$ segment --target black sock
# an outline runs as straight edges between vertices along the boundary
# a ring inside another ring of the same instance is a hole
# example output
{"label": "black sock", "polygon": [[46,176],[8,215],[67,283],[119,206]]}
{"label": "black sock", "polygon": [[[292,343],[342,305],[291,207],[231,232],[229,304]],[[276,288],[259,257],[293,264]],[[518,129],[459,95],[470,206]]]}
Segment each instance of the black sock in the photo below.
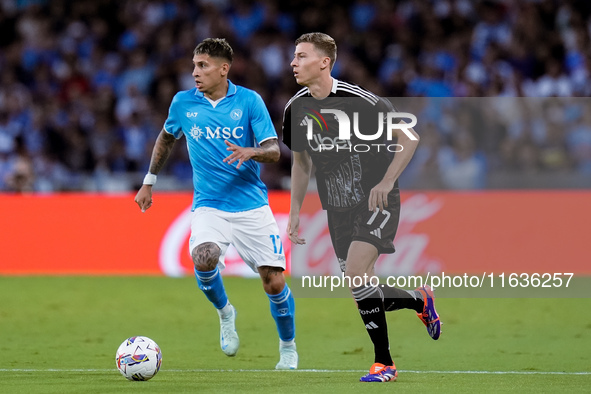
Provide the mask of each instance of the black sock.
{"label": "black sock", "polygon": [[383,292],[385,311],[393,311],[403,309],[411,309],[419,313],[423,312],[424,301],[420,292],[415,290],[405,290],[393,287],[384,286],[379,289]]}
{"label": "black sock", "polygon": [[374,362],[383,364],[388,366],[393,364],[389,349],[389,343],[386,319],[383,301],[379,289],[372,287],[366,287],[365,286],[352,289],[353,296],[357,303],[360,314],[367,331],[374,345],[375,358]]}

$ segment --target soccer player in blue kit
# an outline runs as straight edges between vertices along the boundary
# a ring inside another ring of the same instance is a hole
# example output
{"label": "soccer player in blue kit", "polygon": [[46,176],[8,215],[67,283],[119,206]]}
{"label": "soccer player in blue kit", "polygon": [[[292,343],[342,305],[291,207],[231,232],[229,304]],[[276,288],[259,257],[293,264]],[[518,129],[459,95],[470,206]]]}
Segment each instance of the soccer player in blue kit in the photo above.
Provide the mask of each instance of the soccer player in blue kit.
{"label": "soccer player in blue kit", "polygon": [[224,255],[230,243],[234,246],[245,263],[260,275],[264,289],[270,301],[271,313],[278,329],[280,359],[275,369],[297,369],[298,357],[295,341],[294,300],[283,273],[286,265],[278,227],[268,204],[267,190],[259,175],[259,162],[268,163],[277,162],[280,155],[277,135],[263,100],[256,92],[233,84],[228,78],[234,52],[225,39],[209,38],[198,44],[193,53],[195,88],[177,93],[171,103],[168,117],[155,143],[148,172],[134,200],[143,212],[152,206],[152,188],[177,139],[185,136],[193,173],[194,192],[189,246],[198,286],[218,311],[220,322],[220,346],[226,355],[235,356],[239,347],[239,339],[235,328],[236,310],[228,300],[219,269],[224,267]]}

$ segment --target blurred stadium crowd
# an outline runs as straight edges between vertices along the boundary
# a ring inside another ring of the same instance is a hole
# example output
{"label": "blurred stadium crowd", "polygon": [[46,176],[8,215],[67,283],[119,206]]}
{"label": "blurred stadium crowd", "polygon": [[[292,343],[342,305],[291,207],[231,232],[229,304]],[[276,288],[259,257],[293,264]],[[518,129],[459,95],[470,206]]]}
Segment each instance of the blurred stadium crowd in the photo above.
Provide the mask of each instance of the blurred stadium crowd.
{"label": "blurred stadium crowd", "polygon": [[[191,56],[195,45],[206,37],[226,37],[236,52],[229,79],[261,93],[280,134],[284,104],[298,89],[289,68],[296,38],[303,32],[322,31],[334,36],[339,47],[334,76],[362,85],[378,94],[393,97],[587,97],[591,95],[591,3],[584,0],[403,0],[283,1],[261,0],[0,0],[0,191],[133,191],[147,170],[151,149],[167,115],[170,100],[176,91],[193,88]],[[524,180],[558,174],[559,179],[570,179],[561,187],[576,187],[591,174],[591,119],[584,100],[570,101],[568,108],[535,113],[515,125],[494,123],[500,127],[450,127],[444,118],[436,118],[417,131],[425,138],[405,178],[405,187],[459,189],[529,186]],[[191,188],[191,169],[182,143],[176,147],[158,182],[165,189]],[[271,189],[289,188],[290,155],[285,146],[281,165],[263,165],[263,178]],[[513,178],[513,182],[495,181],[501,173]],[[556,182],[531,184],[535,187],[551,187]]]}

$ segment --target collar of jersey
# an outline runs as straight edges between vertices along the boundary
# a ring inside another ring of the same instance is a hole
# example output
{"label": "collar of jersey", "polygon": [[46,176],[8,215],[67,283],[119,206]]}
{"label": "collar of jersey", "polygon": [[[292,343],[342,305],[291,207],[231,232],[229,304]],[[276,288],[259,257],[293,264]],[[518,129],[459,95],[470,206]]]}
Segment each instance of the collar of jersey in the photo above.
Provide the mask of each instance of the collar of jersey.
{"label": "collar of jersey", "polygon": [[[229,97],[233,95],[237,92],[237,88],[228,78],[228,90],[226,96],[223,97]],[[198,89],[195,89],[195,94],[197,97],[204,98],[204,93],[199,91]]]}

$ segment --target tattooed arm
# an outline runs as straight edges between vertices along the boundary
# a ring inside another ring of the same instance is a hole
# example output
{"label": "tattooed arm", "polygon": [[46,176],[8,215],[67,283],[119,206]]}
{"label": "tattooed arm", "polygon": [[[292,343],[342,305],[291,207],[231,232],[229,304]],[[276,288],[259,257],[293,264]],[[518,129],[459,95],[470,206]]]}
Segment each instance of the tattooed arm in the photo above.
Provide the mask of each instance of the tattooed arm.
{"label": "tattooed arm", "polygon": [[157,139],[152,153],[151,160],[149,168],[149,172],[153,174],[158,174],[164,165],[169,156],[176,141],[176,138],[171,134],[162,129]]}
{"label": "tattooed arm", "polygon": [[[176,138],[171,134],[162,129],[157,139],[153,149],[149,168],[149,172],[153,174],[158,174],[164,165],[169,156],[176,141]],[[144,213],[152,204],[152,185],[143,184],[135,197],[135,201]]]}
{"label": "tattooed arm", "polygon": [[227,150],[233,152],[222,161],[231,164],[238,160],[237,168],[240,168],[243,162],[250,159],[264,163],[273,163],[278,161],[280,157],[280,150],[277,139],[274,138],[263,141],[260,145],[260,147],[243,147],[233,144],[226,140],[225,142],[228,147]]}

